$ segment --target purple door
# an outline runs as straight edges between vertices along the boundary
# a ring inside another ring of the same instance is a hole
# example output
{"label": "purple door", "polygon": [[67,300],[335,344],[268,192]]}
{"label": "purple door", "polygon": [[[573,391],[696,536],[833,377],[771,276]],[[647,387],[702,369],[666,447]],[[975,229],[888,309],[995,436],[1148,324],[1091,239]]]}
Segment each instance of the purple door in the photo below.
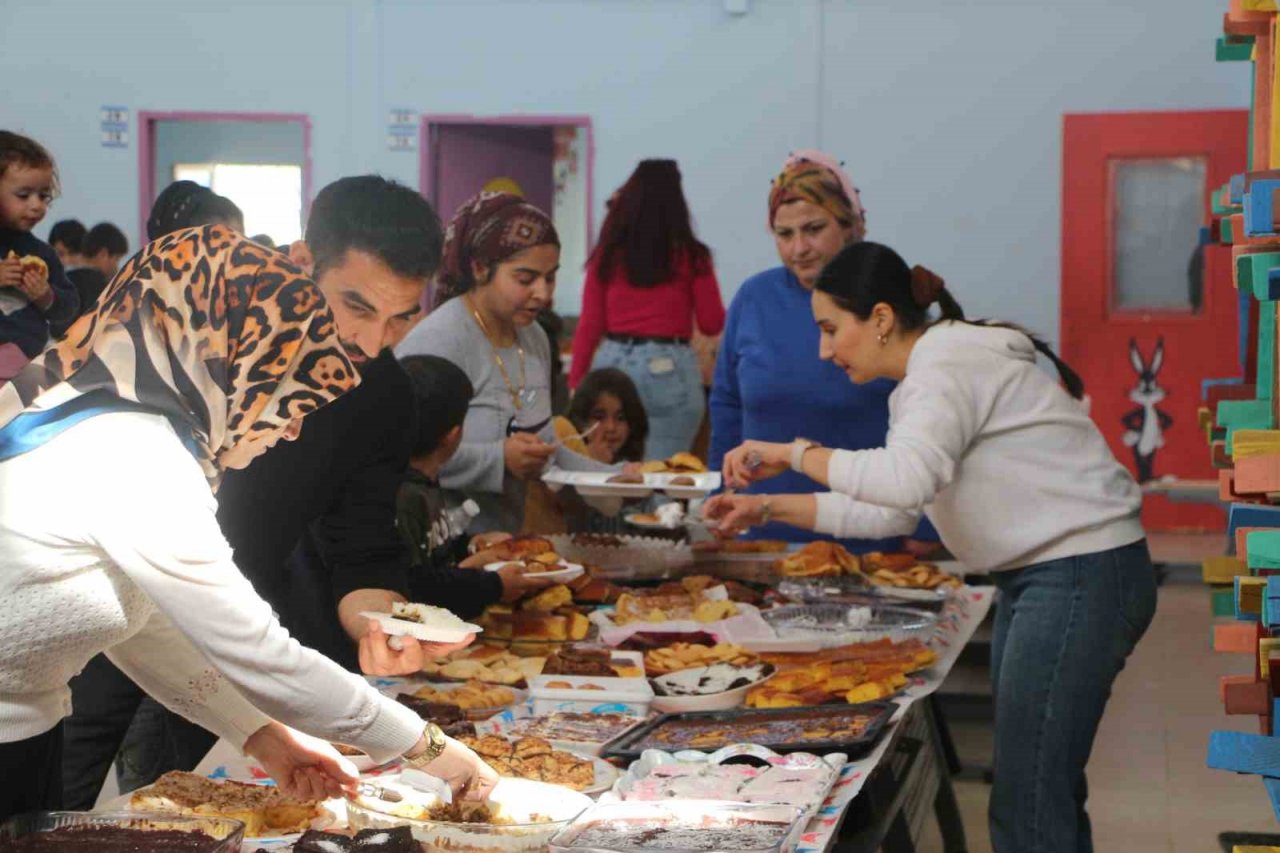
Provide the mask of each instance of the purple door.
{"label": "purple door", "polygon": [[553,135],[551,127],[486,124],[435,124],[430,127],[432,201],[446,224],[461,204],[493,182],[503,179],[499,185],[506,189],[514,183],[528,201],[550,215],[553,201]]}

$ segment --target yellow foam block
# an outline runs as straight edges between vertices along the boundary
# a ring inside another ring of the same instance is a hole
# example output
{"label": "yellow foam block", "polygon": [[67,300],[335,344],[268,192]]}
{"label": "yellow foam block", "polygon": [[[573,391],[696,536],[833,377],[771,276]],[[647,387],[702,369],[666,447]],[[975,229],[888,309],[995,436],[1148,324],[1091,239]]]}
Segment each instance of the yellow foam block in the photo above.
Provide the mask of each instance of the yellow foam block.
{"label": "yellow foam block", "polygon": [[1280,649],[1280,638],[1263,638],[1258,641],[1258,649],[1260,673],[1262,680],[1270,679],[1270,672],[1271,652]]}
{"label": "yellow foam block", "polygon": [[1246,576],[1250,574],[1246,561],[1230,556],[1216,556],[1205,559],[1202,565],[1202,577],[1204,582],[1210,584],[1231,584],[1235,576]]}
{"label": "yellow foam block", "polygon": [[1232,454],[1236,459],[1271,453],[1280,453],[1280,430],[1240,430],[1233,433]]}

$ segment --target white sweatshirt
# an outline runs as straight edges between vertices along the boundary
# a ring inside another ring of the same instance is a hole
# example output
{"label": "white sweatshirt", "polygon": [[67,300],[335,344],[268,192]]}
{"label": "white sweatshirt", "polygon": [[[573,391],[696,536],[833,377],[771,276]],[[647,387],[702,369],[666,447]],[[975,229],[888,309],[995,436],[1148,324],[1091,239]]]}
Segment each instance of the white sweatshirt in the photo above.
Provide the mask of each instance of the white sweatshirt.
{"label": "white sweatshirt", "polygon": [[1142,498],[1138,485],[1116,459],[1081,405],[1035,364],[1037,354],[1028,336],[1014,330],[948,322],[933,326],[919,339],[910,356],[905,377],[889,398],[890,422],[885,449],[833,452],[827,476],[832,492],[818,495],[816,530],[839,537],[880,537],[911,534],[923,510],[937,529],[945,545],[960,561],[977,570],[1002,570],[1111,549],[1136,542],[1145,536],[1139,518]]}
{"label": "white sweatshirt", "polygon": [[45,732],[71,711],[68,681],[102,651],[161,703],[239,745],[272,718],[315,736],[354,745],[382,761],[410,749],[423,732],[423,722],[403,705],[381,696],[361,678],[293,640],[237,568],[215,518],[216,503],[200,467],[163,416],[117,412],[88,418],[32,451],[0,463],[0,699],[0,742],[13,742]]}

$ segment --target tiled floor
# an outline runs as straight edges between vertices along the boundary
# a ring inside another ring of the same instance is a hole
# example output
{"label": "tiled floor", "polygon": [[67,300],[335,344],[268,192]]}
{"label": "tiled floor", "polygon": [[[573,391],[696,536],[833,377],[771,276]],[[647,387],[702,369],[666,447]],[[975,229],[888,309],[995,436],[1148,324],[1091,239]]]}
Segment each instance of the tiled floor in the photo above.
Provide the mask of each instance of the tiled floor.
{"label": "tiled floor", "polygon": [[[1199,582],[1198,574],[1180,569],[1162,586],[1156,619],[1119,679],[1098,736],[1089,768],[1090,804],[1096,850],[1132,853],[1212,853],[1219,850],[1218,833],[1230,831],[1280,833],[1259,779],[1206,769],[1205,758],[1208,733],[1216,729],[1256,730],[1256,718],[1225,717],[1216,689],[1219,675],[1250,671],[1250,662],[1241,656],[1214,654],[1209,647],[1210,615],[1207,589]],[[972,853],[990,851],[985,814],[989,787],[975,780],[956,783]],[[1170,561],[1189,562],[1219,546],[1222,538],[1164,537],[1153,543],[1153,551]],[[961,754],[970,754],[983,734],[961,724],[955,734]],[[943,849],[932,826],[920,843],[921,853]],[[978,752],[988,747],[979,741]]]}

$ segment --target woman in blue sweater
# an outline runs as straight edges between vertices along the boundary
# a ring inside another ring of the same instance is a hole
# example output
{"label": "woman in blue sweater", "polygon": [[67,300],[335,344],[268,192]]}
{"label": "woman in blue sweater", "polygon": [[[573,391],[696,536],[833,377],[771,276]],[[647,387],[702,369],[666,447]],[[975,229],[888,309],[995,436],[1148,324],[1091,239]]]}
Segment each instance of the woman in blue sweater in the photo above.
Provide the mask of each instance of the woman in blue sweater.
{"label": "woman in blue sweater", "polygon": [[[865,214],[856,188],[838,162],[820,151],[803,150],[789,156],[780,175],[774,180],[769,199],[769,224],[783,265],[748,278],[734,298],[728,313],[710,399],[712,426],[709,466],[718,469],[725,454],[746,440],[787,442],[799,435],[827,446],[855,450],[883,446],[888,427],[888,397],[896,385],[884,379],[854,386],[836,366],[816,358],[819,332],[813,321],[810,296],[821,269],[845,246],[865,237]],[[812,493],[826,489],[800,473],[789,473],[752,484],[746,491],[754,493]],[[819,537],[811,532],[772,523],[751,530],[746,537],[806,541]],[[843,541],[851,551],[901,550],[902,539]],[[931,529],[921,527],[920,538],[937,539]]]}

